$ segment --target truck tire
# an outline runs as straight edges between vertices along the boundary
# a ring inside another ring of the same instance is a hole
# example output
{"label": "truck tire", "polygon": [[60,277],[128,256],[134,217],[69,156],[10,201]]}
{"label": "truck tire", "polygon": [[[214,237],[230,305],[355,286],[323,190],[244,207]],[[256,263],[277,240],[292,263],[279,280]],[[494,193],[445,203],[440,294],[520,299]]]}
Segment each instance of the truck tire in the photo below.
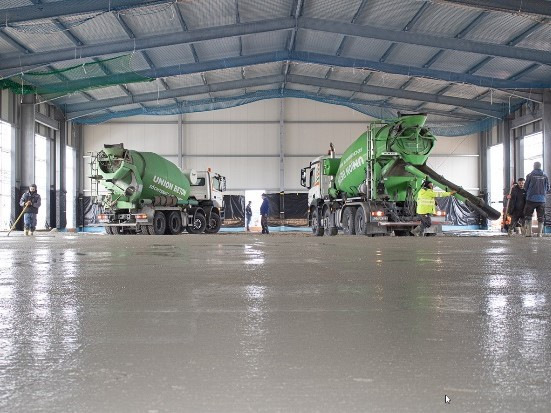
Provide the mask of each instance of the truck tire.
{"label": "truck tire", "polygon": [[355,231],[356,235],[367,235],[367,224],[366,219],[364,213],[364,208],[361,206],[357,208],[355,215]]}
{"label": "truck tire", "polygon": [[181,215],[180,211],[173,211],[168,214],[167,221],[167,228],[166,230],[169,235],[176,235],[181,233],[182,231],[182,222]]}
{"label": "truck tire", "polygon": [[143,233],[145,235],[155,235],[155,233],[153,225],[149,225],[141,227],[144,228]]}
{"label": "truck tire", "polygon": [[109,226],[105,226],[104,229],[105,229],[105,233],[109,235],[114,235],[113,228],[114,227]]}
{"label": "truck tire", "polygon": [[331,214],[329,208],[326,208],[324,214],[324,234],[329,236],[333,236],[337,235],[338,231],[338,227],[330,226],[330,216]]}
{"label": "truck tire", "polygon": [[152,224],[154,234],[157,235],[162,235],[165,233],[166,227],[166,217],[164,213],[160,211],[157,211],[154,216],[153,219],[153,226]]}
{"label": "truck tire", "polygon": [[317,236],[323,236],[324,234],[324,229],[322,225],[321,226],[321,221],[319,215],[318,209],[314,208],[312,212],[312,223],[311,225],[313,234]]}
{"label": "truck tire", "polygon": [[217,213],[213,212],[211,212],[209,222],[205,229],[205,233],[213,234],[219,232],[221,225],[221,221],[220,217]]}
{"label": "truck tire", "polygon": [[193,225],[189,226],[186,227],[187,231],[192,234],[199,234],[204,232],[206,227],[206,219],[204,215],[200,212],[196,212],[193,218]]}
{"label": "truck tire", "polygon": [[344,209],[342,223],[343,229],[343,233],[346,235],[355,235],[356,233],[355,222],[355,215],[356,211],[354,207],[348,207]]}

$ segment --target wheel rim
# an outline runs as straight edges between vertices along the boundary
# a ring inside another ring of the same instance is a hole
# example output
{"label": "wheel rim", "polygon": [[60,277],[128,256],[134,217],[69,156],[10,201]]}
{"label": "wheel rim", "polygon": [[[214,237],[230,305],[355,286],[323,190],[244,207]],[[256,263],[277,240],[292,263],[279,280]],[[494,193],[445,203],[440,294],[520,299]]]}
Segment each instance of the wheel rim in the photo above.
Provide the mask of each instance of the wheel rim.
{"label": "wheel rim", "polygon": [[358,220],[358,228],[360,232],[363,232],[364,228],[364,220],[363,216],[360,216]]}

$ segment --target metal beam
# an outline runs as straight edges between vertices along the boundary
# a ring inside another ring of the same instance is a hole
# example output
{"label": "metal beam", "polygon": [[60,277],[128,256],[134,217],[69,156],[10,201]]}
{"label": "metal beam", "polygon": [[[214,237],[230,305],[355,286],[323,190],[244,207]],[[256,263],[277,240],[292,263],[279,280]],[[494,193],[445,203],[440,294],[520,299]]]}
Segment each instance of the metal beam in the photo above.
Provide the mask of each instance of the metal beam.
{"label": "metal beam", "polygon": [[[218,83],[207,86],[203,85],[135,95],[81,103],[69,106],[68,119],[82,116],[111,107],[179,97],[198,95],[210,92],[225,91],[280,83],[285,75],[274,75],[263,77]],[[441,96],[418,92],[366,85],[298,75],[288,75],[288,82],[312,86],[378,95],[395,97],[418,101],[423,101],[463,107],[473,111],[495,117],[501,115],[505,109],[504,105],[497,104],[493,105],[487,102],[475,101],[461,98],[446,96]],[[365,102],[359,102],[360,104],[378,106],[377,102]],[[353,100],[348,102],[355,103]]]}
{"label": "metal beam", "polygon": [[305,85],[341,90],[384,96],[420,101],[463,107],[467,109],[494,116],[499,116],[503,113],[504,107],[497,104],[493,105],[489,103],[454,97],[411,91],[376,86],[364,85],[363,86],[355,83],[331,80],[298,75],[288,75],[288,81]]}
{"label": "metal beam", "polygon": [[76,116],[82,116],[83,112],[92,112],[116,106],[127,105],[159,100],[169,99],[188,96],[238,89],[249,87],[254,87],[280,83],[284,77],[283,75],[274,75],[270,76],[260,77],[250,79],[224,82],[206,85],[195,86],[141,94],[100,100],[92,102],[88,102],[71,105],[69,108],[71,111],[67,118],[73,118]]}
{"label": "metal beam", "polygon": [[358,25],[321,19],[303,17],[298,20],[299,28],[332,33],[342,34],[362,38],[371,38],[409,44],[414,44],[424,46],[482,54],[488,56],[503,57],[536,62],[544,64],[551,64],[551,51],[522,48],[503,45],[486,43],[463,39],[443,37],[421,33],[408,32],[385,29],[370,25]]}
{"label": "metal beam", "polygon": [[54,51],[29,54],[20,54],[4,55],[0,65],[0,69],[18,68],[20,72],[20,67],[54,63],[69,60],[74,60],[75,56],[82,58],[99,56],[111,54],[145,50],[157,47],[185,44],[230,37],[292,29],[295,25],[295,20],[291,18],[281,18],[261,21],[200,29],[184,32],[171,33],[121,41],[82,46],[78,48],[71,48]]}
{"label": "metal beam", "polygon": [[538,121],[542,120],[543,115],[543,111],[541,107],[534,113],[529,113],[520,117],[511,120],[511,126],[510,124],[511,129],[516,129]]}
{"label": "metal beam", "polygon": [[[200,73],[229,68],[241,67],[259,64],[283,61],[291,61],[324,64],[329,64],[335,66],[378,70],[382,72],[420,77],[425,77],[458,83],[467,83],[482,87],[505,89],[509,88],[524,89],[551,87],[551,80],[546,83],[529,83],[458,73],[412,67],[364,60],[339,57],[335,56],[301,52],[290,53],[286,51],[238,57],[232,57],[225,59],[220,59],[160,68],[137,71],[135,73],[143,77],[160,78],[196,73]],[[91,79],[96,84],[112,83],[119,76],[123,84],[126,73],[120,73],[107,76],[94,78],[83,81],[78,80],[70,83],[71,88],[77,89],[86,88]],[[367,76],[364,85],[371,76]]]}
{"label": "metal beam", "polygon": [[168,3],[172,3],[173,0],[102,0],[87,1],[61,0],[56,2],[42,3],[26,6],[5,9],[0,11],[0,21],[4,24],[6,23],[11,24],[40,19],[54,18],[58,17],[89,13],[113,11],[158,4]]}
{"label": "metal beam", "polygon": [[446,3],[450,3],[488,10],[522,14],[530,14],[546,16],[551,16],[551,2],[544,0],[502,0],[498,1],[492,0],[440,0],[440,2]]}

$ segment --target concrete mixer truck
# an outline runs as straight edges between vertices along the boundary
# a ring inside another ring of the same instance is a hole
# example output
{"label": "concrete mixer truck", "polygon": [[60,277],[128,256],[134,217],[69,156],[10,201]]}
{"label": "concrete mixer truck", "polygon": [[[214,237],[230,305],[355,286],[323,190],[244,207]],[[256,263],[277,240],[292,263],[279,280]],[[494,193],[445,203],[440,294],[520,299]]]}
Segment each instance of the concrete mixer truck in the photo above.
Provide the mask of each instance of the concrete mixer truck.
{"label": "concrete mixer truck", "polygon": [[154,235],[168,234],[173,235],[181,233],[184,229],[193,234],[218,232],[222,223],[224,210],[222,193],[225,189],[225,177],[210,171],[181,170],[171,162],[154,153],[133,151],[124,148],[123,144],[106,145],[103,150],[91,156],[92,174],[90,178],[107,190],[107,194],[97,197],[104,210],[97,218],[104,227],[107,234],[112,235],[135,233]]}
{"label": "concrete mixer truck", "polygon": [[[402,115],[395,120],[370,122],[366,131],[344,151],[343,156],[337,159],[332,143],[327,156],[318,157],[301,170],[301,185],[309,189],[308,202],[309,206],[308,221],[315,235],[336,235],[340,227],[345,235],[387,235],[393,233],[397,235],[409,235],[411,229],[420,223],[416,215],[416,196],[424,180],[428,179],[441,189],[458,191],[454,196],[485,217],[498,220],[500,213],[487,205],[484,201],[442,177],[425,164],[436,142],[436,138],[425,125],[427,114]],[[441,224],[434,224],[424,232],[433,235],[441,231]]]}

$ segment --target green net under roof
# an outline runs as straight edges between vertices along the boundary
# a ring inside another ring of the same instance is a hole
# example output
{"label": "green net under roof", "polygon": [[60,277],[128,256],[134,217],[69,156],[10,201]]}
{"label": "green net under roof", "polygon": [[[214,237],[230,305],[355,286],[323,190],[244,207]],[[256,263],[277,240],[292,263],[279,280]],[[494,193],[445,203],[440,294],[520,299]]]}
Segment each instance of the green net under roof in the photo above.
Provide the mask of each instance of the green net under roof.
{"label": "green net under roof", "polygon": [[19,74],[0,80],[0,88],[5,89],[10,89],[16,94],[27,94],[54,95],[58,96],[81,91],[108,86],[132,83],[153,81],[154,79],[137,74],[132,67],[132,61],[133,53],[121,56],[82,64],[60,69],[35,71]]}

